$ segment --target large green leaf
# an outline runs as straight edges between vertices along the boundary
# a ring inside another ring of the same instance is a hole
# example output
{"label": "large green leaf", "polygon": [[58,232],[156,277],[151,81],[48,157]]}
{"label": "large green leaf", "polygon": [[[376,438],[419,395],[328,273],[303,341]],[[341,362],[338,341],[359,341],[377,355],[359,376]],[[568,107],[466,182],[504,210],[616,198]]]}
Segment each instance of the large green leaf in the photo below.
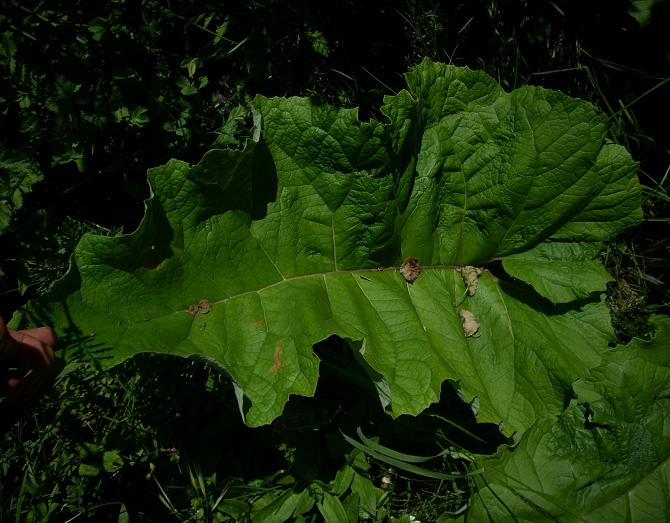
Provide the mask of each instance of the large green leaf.
{"label": "large green leaf", "polygon": [[[351,340],[391,414],[417,413],[439,398],[441,382],[452,379],[467,400],[479,397],[479,420],[505,424],[507,432],[526,430],[540,413],[559,413],[573,381],[598,364],[613,337],[607,309],[594,292],[604,290],[602,271],[593,261],[598,243],[640,220],[639,190],[634,163],[622,148],[605,142],[606,120],[591,104],[540,88],[525,87],[507,94],[486,74],[426,61],[407,75],[408,89],[384,100],[385,121],[359,122],[356,110],[317,105],[304,98],[255,98],[256,138],[242,150],[212,150],[194,168],[176,159],[148,173],[153,192],[140,228],[128,236],[112,238],[85,236],[75,252],[69,272],[47,297],[26,307],[14,324],[48,321],[70,342],[68,350],[88,353],[106,368],[144,351],[208,358],[227,372],[235,385],[242,414],[249,425],[266,424],[280,413],[290,394],[312,395],[318,378],[318,363],[311,346],[333,334]],[[600,277],[593,286],[580,283],[566,293],[565,263],[580,263]],[[540,257],[535,275],[510,266],[511,279],[502,274],[498,261],[529,253],[531,265]],[[406,257],[417,257],[423,272],[412,285],[397,270]],[[538,287],[538,279],[549,273],[554,262],[559,285]],[[469,264],[484,269],[478,276]],[[469,273],[470,293],[464,281]]]}
{"label": "large green leaf", "polygon": [[657,318],[658,328],[654,342],[636,341],[627,346],[617,348],[588,377],[575,382],[574,389],[577,397],[565,412],[556,418],[544,418],[526,432],[515,449],[501,448],[496,457],[483,460],[486,482],[474,500],[468,516],[473,521],[530,521],[657,522],[670,520],[670,318]]}

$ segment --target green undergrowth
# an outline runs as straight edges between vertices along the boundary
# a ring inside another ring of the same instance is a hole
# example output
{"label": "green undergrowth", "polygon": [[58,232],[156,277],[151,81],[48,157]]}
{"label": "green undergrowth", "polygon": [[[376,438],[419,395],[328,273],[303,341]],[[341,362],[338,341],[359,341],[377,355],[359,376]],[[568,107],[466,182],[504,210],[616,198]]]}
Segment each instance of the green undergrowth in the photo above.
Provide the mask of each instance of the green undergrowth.
{"label": "green undergrowth", "polygon": [[[175,156],[195,163],[210,146],[241,148],[253,123],[247,104],[253,95],[300,95],[346,107],[361,107],[361,118],[377,117],[383,94],[395,93],[403,87],[402,71],[426,58],[487,71],[508,91],[531,82],[589,100],[608,115],[609,139],[626,147],[640,164],[645,219],[640,227],[609,242],[599,258],[614,279],[607,287],[607,302],[618,341],[651,340],[657,328],[651,316],[669,313],[669,155],[667,127],[657,116],[669,93],[667,66],[670,49],[662,16],[664,2],[518,3],[497,1],[401,2],[394,8],[350,2],[323,3],[323,9],[299,8],[281,1],[217,3],[143,2],[111,2],[92,8],[86,2],[15,5],[2,12],[0,112],[2,158],[0,166],[0,311],[6,318],[29,298],[41,295],[67,270],[72,250],[84,232],[113,236],[133,229],[142,213],[140,200],[148,195],[145,171]],[[449,382],[442,387],[440,400],[417,418],[403,416],[393,421],[380,412],[376,389],[338,338],[317,346],[322,372],[314,398],[291,397],[282,416],[271,426],[251,429],[242,424],[230,381],[201,362],[139,357],[106,374],[79,360],[67,366],[37,404],[4,434],[0,448],[0,521],[245,521],[287,507],[303,507],[304,521],[342,521],[340,508],[365,520],[432,521],[460,514],[481,484],[472,461],[474,454],[490,455],[505,440],[496,426],[476,424],[477,404],[465,404]],[[442,481],[389,464],[387,454],[374,455],[348,443],[344,435],[362,444],[358,429],[369,439],[406,456],[441,456],[419,464],[425,471],[465,476]],[[605,435],[608,427],[590,425]]]}
{"label": "green undergrowth", "polygon": [[[303,521],[320,521],[326,511],[339,509],[339,505],[362,520],[382,521],[408,513],[423,521],[433,521],[445,512],[457,512],[466,502],[470,492],[468,476],[472,468],[470,451],[491,453],[503,440],[495,427],[477,425],[471,408],[460,401],[448,385],[444,386],[443,401],[417,418],[404,417],[392,422],[380,408],[370,383],[343,342],[334,338],[317,346],[321,359],[322,376],[314,398],[294,398],[273,425],[252,430],[241,423],[229,381],[203,363],[164,358],[139,358],[111,373],[101,374],[85,364],[73,363],[61,373],[34,411],[4,435],[2,461],[2,520],[33,521],[65,521],[74,516],[108,522],[129,513],[132,521],[273,521],[271,515],[286,509],[286,498],[299,493],[303,498],[295,510],[302,511]],[[443,455],[423,464],[427,473],[456,474],[452,480],[440,480],[409,472],[372,457],[346,443],[343,433],[357,439],[356,429],[363,427],[367,435],[406,455]],[[329,502],[337,508],[324,508]]]}

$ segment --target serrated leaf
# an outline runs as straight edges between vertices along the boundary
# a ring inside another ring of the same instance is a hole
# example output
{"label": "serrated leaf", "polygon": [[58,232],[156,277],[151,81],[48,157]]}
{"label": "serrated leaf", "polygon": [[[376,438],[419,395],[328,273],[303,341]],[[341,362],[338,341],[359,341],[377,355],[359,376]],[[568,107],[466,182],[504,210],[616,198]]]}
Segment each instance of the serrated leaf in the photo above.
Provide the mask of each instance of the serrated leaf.
{"label": "serrated leaf", "polygon": [[[438,399],[444,379],[457,383],[465,400],[479,402],[479,421],[503,422],[506,432],[524,432],[539,415],[560,413],[573,381],[598,364],[613,336],[607,309],[596,297],[552,306],[528,286],[500,280],[488,270],[489,263],[541,249],[545,243],[570,245],[578,259],[591,259],[594,245],[639,220],[639,192],[634,163],[621,147],[605,143],[606,118],[590,104],[532,86],[506,93],[486,74],[426,61],[407,75],[408,90],[386,99],[382,111],[389,120],[360,122],[355,109],[338,109],[301,98],[255,98],[253,111],[257,138],[241,150],[212,150],[194,168],[176,160],[149,172],[153,193],[138,231],[120,238],[84,237],[73,256],[70,271],[46,298],[31,303],[20,315],[26,322],[53,324],[72,354],[86,354],[106,368],[143,351],[206,358],[231,375],[245,422],[253,426],[269,423],[280,414],[290,394],[313,395],[318,377],[318,363],[311,346],[334,334],[351,341],[393,416],[418,413]],[[475,294],[469,296],[459,269],[467,265],[483,268]],[[469,310],[481,325],[476,335],[466,338],[458,310]],[[419,276],[410,284],[398,269],[408,256],[420,263]],[[565,263],[565,257],[548,251],[547,268]],[[520,273],[532,285],[538,278]]]}
{"label": "serrated leaf", "polygon": [[667,521],[670,516],[670,424],[670,318],[656,318],[658,328],[654,342],[635,341],[617,349],[587,377],[576,382],[574,388],[577,397],[565,412],[556,418],[543,418],[525,434],[515,449],[501,448],[495,458],[480,460],[486,471],[480,492],[474,498],[469,516],[474,521],[485,519],[507,521],[513,517],[516,521],[650,522]]}

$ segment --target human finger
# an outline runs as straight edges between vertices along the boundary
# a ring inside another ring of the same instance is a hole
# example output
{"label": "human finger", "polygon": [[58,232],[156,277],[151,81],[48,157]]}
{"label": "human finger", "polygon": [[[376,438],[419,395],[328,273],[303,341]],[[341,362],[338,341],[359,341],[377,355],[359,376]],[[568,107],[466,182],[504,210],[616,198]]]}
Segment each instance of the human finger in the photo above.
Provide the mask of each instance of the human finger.
{"label": "human finger", "polygon": [[7,329],[10,336],[14,338],[20,347],[14,357],[18,363],[29,368],[37,368],[50,366],[54,363],[55,359],[53,348],[55,344],[55,336],[52,330],[47,327],[34,328],[36,329],[22,330],[18,331],[13,329]]}

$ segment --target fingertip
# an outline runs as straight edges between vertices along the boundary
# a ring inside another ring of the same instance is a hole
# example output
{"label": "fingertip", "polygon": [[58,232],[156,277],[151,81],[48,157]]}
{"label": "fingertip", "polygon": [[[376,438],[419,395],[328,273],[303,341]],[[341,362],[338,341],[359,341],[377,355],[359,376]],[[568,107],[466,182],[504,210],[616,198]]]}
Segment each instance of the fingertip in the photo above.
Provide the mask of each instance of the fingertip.
{"label": "fingertip", "polygon": [[57,339],[54,330],[50,327],[40,327],[28,330],[29,335],[39,340],[46,345],[50,347],[54,347],[57,341]]}

